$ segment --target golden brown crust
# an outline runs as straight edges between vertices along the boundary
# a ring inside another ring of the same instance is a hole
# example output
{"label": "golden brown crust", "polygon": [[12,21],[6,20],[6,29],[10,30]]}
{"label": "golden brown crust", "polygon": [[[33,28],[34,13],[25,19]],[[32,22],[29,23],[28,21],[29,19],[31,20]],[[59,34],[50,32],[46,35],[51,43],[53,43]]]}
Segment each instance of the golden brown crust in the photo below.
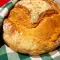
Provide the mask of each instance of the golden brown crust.
{"label": "golden brown crust", "polygon": [[[28,9],[20,5],[15,6],[15,8],[13,10],[12,9],[8,19],[12,22],[16,24],[19,25],[19,24],[23,24],[25,26],[29,28],[32,28],[37,26],[37,24],[32,24],[30,23],[30,13]],[[15,22],[13,22],[13,19],[15,19]],[[19,21],[16,21],[19,20]],[[16,23],[16,22],[18,22]],[[14,17],[14,18],[13,18]],[[19,22],[20,21],[20,22]],[[17,24],[18,23],[18,24]]]}
{"label": "golden brown crust", "polygon": [[55,14],[53,13],[54,14],[50,16],[51,11],[50,11],[47,13],[49,16],[43,16],[43,18],[41,22],[35,24],[31,24],[30,21],[29,11],[24,7],[22,6],[15,6],[11,11],[7,19],[4,20],[3,29],[4,31],[3,36],[4,40],[9,46],[10,47],[14,50],[18,52],[25,53],[27,53],[31,55],[37,55],[45,53],[53,50],[60,45],[60,39],[58,39],[60,35],[60,13]]}
{"label": "golden brown crust", "polygon": [[36,23],[42,22],[41,21],[42,19],[43,21],[44,17],[49,17],[53,15],[54,14],[58,14],[58,12],[54,9],[48,9],[50,10],[46,10],[46,11],[41,13]]}

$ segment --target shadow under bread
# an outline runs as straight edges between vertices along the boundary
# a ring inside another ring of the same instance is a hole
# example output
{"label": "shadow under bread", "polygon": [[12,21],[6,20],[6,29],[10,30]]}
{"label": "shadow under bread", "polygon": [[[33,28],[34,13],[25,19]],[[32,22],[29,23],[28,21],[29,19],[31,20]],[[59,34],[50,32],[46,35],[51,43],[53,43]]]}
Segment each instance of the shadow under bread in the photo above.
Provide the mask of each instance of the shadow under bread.
{"label": "shadow under bread", "polygon": [[0,47],[4,44],[3,35],[3,22],[0,22]]}

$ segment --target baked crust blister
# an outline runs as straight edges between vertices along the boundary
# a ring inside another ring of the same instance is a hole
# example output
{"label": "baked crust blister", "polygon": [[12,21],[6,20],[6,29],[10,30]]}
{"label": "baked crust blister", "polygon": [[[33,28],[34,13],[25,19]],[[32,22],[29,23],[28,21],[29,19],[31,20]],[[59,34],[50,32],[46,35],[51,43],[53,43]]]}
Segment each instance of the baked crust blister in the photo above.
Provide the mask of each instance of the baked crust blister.
{"label": "baked crust blister", "polygon": [[5,19],[3,25],[3,38],[7,45],[14,50],[21,53],[26,53],[32,55],[37,55],[45,53],[53,50],[57,48],[56,47],[60,46],[60,38],[59,40],[60,32],[60,14],[59,7],[57,10],[53,10],[51,9],[46,11],[40,15],[39,20],[37,23],[31,24],[30,21],[30,14],[29,10],[25,7],[18,4],[19,5],[17,5],[11,10],[9,15],[8,18]]}

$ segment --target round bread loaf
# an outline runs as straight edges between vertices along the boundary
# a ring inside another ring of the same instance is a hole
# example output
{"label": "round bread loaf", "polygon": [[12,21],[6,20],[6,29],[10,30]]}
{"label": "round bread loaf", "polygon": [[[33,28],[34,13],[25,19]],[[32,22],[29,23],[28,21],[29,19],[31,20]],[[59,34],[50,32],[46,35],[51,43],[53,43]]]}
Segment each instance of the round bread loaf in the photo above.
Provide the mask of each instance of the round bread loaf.
{"label": "round bread loaf", "polygon": [[[30,10],[26,7],[21,4],[17,3],[15,7],[11,10],[8,16],[4,21],[3,26],[3,38],[7,45],[12,49],[17,52],[30,54],[31,55],[37,55],[45,53],[53,50],[60,45],[60,38],[59,40],[60,32],[60,14],[57,10],[51,9],[51,7],[46,10],[45,10],[40,14],[38,14],[38,17],[36,21],[32,22],[31,19],[31,10]],[[32,19],[33,20],[36,18]]]}

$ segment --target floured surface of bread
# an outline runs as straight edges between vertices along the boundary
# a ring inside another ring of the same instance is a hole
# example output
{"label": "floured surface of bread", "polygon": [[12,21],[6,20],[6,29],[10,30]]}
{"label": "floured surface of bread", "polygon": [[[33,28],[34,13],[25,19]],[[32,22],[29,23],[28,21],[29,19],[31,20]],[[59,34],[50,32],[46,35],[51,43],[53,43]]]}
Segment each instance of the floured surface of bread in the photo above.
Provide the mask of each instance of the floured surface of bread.
{"label": "floured surface of bread", "polygon": [[3,32],[4,30],[3,36],[4,40],[7,44],[9,47],[18,52],[25,53],[27,53],[31,55],[37,55],[45,53],[53,50],[60,45],[60,40],[58,39],[60,34],[60,14],[59,13],[57,14],[52,14],[54,15],[44,17],[40,23],[38,24],[39,23],[33,24],[31,24],[30,21],[31,20],[29,10],[26,8],[20,5],[18,5],[14,7],[11,11],[8,17],[8,18],[5,19],[3,25]]}
{"label": "floured surface of bread", "polygon": [[19,5],[18,4],[23,6],[27,8],[30,12],[30,16],[31,18],[30,23],[36,23],[37,19],[38,19],[40,14],[45,11],[51,8],[51,7],[46,1],[42,0],[22,0],[15,5]]}

